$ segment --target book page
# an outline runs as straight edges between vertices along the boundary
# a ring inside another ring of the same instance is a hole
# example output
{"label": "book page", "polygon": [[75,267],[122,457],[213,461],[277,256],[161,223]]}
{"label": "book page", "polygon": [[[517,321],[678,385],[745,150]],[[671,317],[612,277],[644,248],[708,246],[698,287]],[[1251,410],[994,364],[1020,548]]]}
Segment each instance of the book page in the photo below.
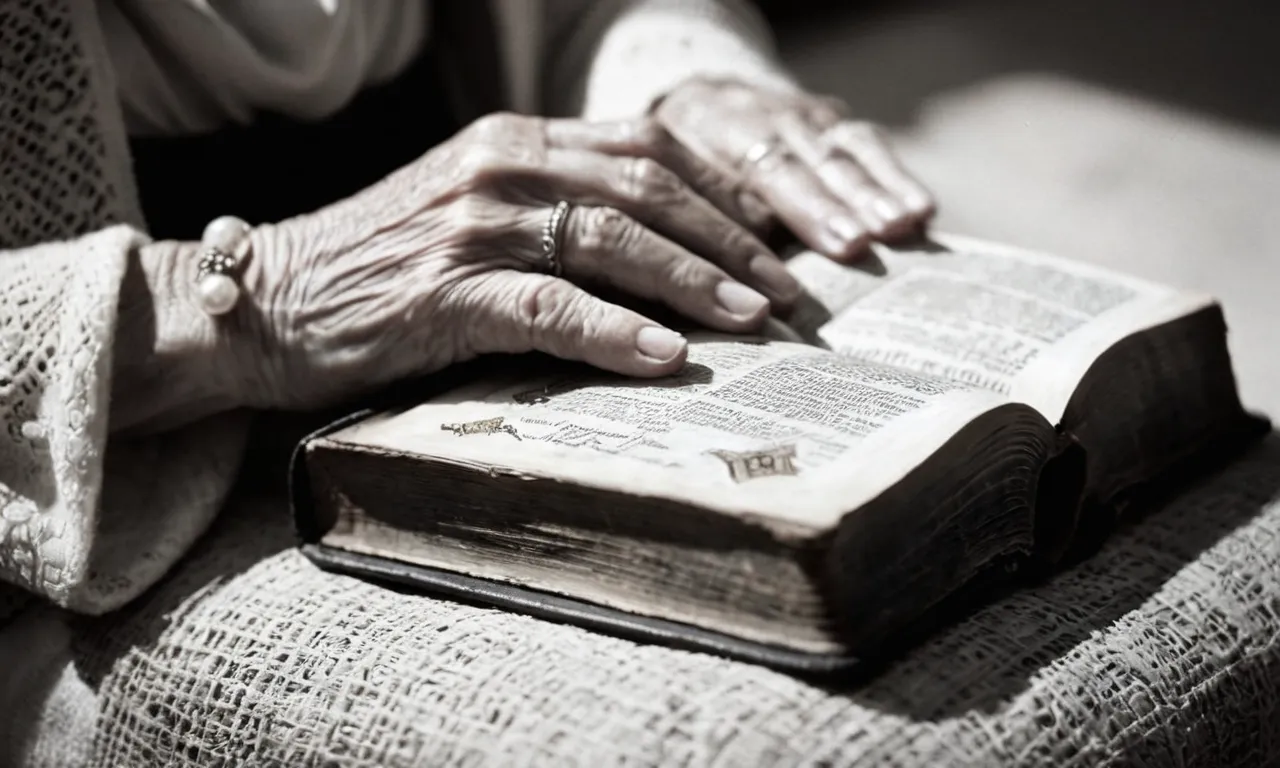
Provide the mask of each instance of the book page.
{"label": "book page", "polygon": [[1211,299],[1078,262],[955,236],[936,236],[941,248],[913,252],[879,247],[866,265],[841,266],[813,252],[801,253],[789,261],[789,268],[814,298],[791,322],[799,333],[849,358],[904,368],[999,393],[1034,407],[1056,424],[1077,385],[1095,359],[1116,342],[1132,333],[1176,318],[1212,303]]}
{"label": "book page", "polygon": [[334,438],[385,449],[398,450],[617,490],[678,499],[733,513],[748,513],[806,528],[826,526],[902,478],[974,417],[1006,402],[1005,398],[960,383],[852,361],[804,345],[708,335],[691,337],[688,365],[679,375],[655,381],[633,380],[575,368],[573,375],[520,381],[488,381],[462,388],[404,413],[362,424]]}

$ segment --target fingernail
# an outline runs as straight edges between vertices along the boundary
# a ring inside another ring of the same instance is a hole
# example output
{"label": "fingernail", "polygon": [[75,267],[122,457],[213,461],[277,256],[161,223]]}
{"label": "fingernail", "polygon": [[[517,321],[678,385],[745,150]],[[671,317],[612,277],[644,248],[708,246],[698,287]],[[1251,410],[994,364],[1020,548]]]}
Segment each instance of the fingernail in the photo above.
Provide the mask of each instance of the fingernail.
{"label": "fingernail", "polygon": [[800,287],[797,281],[787,270],[782,262],[776,257],[765,254],[761,254],[754,257],[749,263],[749,272],[762,286],[773,293],[782,301],[789,302],[797,298],[800,292]]}
{"label": "fingernail", "polygon": [[933,210],[934,206],[934,202],[929,196],[917,193],[910,193],[904,198],[904,202],[908,209],[918,215],[922,215]]}
{"label": "fingernail", "polygon": [[680,334],[665,328],[654,326],[646,326],[639,331],[636,338],[637,349],[643,354],[656,360],[665,362],[672,359],[682,352],[686,345],[686,340]]}
{"label": "fingernail", "polygon": [[732,314],[743,316],[751,316],[755,315],[768,306],[768,300],[762,295],[748,287],[734,281],[723,281],[716,286],[715,292],[716,298],[721,307]]}
{"label": "fingernail", "polygon": [[896,205],[889,201],[882,198],[876,200],[873,205],[873,210],[886,224],[894,221],[901,217],[905,212]]}
{"label": "fingernail", "polygon": [[844,253],[860,243],[865,234],[863,230],[853,219],[842,216],[837,216],[828,221],[828,228],[837,245],[832,251]]}

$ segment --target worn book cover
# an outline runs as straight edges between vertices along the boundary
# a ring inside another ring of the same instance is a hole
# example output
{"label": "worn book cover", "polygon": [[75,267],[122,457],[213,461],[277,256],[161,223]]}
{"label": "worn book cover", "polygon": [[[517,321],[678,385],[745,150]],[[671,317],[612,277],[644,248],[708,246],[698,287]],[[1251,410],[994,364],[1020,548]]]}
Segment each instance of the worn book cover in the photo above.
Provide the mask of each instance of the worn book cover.
{"label": "worn book cover", "polygon": [[796,669],[831,669],[884,652],[959,598],[1053,566],[1090,534],[1105,530],[1138,491],[1260,431],[1237,397],[1221,306],[1208,297],[1071,261],[966,238],[944,236],[912,248],[879,247],[868,262],[846,267],[804,251],[787,261],[809,296],[793,314],[754,338],[691,331],[688,363],[666,380],[638,381],[537,357],[508,360],[456,384],[361,413],[305,441],[296,456],[295,494],[306,551],[323,565],[642,639],[667,642]]}

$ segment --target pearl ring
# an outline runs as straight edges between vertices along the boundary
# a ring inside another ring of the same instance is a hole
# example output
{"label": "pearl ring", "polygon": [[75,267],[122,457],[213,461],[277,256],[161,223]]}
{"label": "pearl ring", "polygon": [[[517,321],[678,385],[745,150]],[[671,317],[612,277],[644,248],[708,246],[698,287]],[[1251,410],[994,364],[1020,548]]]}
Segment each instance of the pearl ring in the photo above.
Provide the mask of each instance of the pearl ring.
{"label": "pearl ring", "polygon": [[230,312],[239,301],[241,289],[236,279],[248,255],[250,226],[242,220],[228,215],[213,220],[205,228],[202,238],[202,256],[197,267],[197,294],[201,308],[210,315],[219,316]]}

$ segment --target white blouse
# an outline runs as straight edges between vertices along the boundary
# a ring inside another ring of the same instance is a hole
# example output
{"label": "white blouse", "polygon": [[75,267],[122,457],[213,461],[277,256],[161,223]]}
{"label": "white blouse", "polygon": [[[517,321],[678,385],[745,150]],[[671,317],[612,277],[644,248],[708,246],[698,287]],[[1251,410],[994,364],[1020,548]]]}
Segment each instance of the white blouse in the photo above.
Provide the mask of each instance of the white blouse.
{"label": "white blouse", "polygon": [[[429,0],[95,0],[128,131],[135,136],[201,133],[228,123],[247,123],[262,110],[304,119],[324,117],[343,107],[363,87],[391,79],[412,60],[427,38]],[[513,109],[602,120],[630,118],[642,113],[652,101],[691,74],[731,76],[778,88],[797,87],[774,58],[768,28],[746,0],[450,0],[454,2],[491,2]]]}
{"label": "white blouse", "polygon": [[257,111],[270,110],[301,119],[320,118],[343,107],[361,88],[391,79],[410,62],[423,44],[427,24],[425,0],[99,0],[99,14],[109,55],[115,71],[128,132],[135,135],[167,135],[206,132],[229,122],[248,123]]}

